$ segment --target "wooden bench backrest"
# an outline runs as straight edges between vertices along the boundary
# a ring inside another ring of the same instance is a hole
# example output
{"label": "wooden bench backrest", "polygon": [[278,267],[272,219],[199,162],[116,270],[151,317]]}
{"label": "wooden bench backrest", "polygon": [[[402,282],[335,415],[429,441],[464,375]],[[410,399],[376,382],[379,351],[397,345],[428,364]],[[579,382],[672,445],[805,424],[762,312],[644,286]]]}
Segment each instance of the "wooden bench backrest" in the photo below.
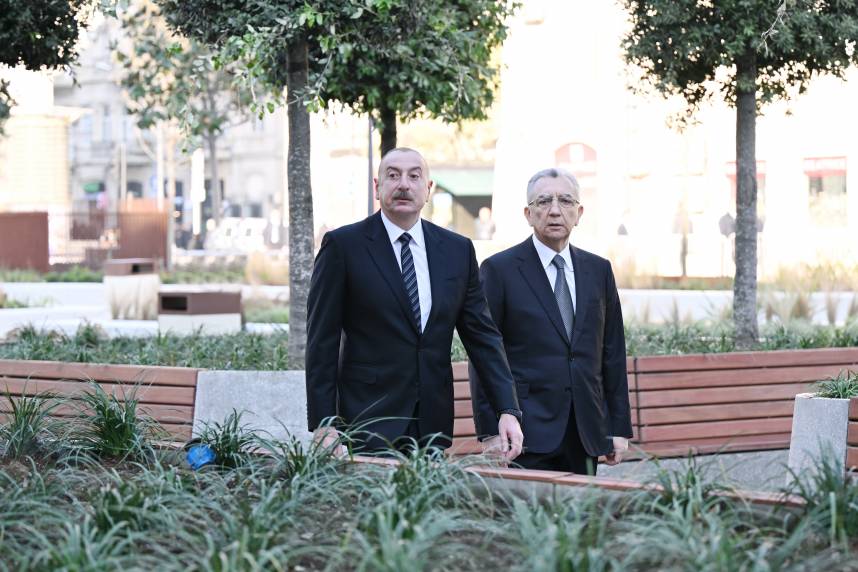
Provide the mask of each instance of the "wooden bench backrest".
{"label": "wooden bench backrest", "polygon": [[[813,350],[796,350],[629,358],[627,364],[635,446],[650,454],[661,456],[682,456],[690,452],[745,451],[789,448],[795,394],[812,390],[814,382],[836,375],[843,369],[858,369],[858,347]],[[466,362],[454,365],[455,420],[454,433],[454,453],[464,453],[480,450],[474,432]],[[851,453],[858,462],[858,422],[850,425],[850,438],[855,448]]]}
{"label": "wooden bench backrest", "polygon": [[849,423],[847,433],[847,452],[846,465],[858,471],[858,398],[852,398],[850,401],[849,416]]}
{"label": "wooden bench backrest", "polygon": [[75,416],[79,409],[75,400],[84,392],[90,389],[89,381],[95,382],[106,392],[123,400],[125,396],[134,396],[138,401],[141,412],[156,420],[175,440],[184,441],[190,438],[192,425],[198,369],[193,368],[92,364],[35,361],[0,360],[0,416],[7,418],[11,407],[5,393],[12,396],[33,395],[44,392],[52,392],[59,397],[70,398],[69,402],[54,410],[54,414],[61,417]]}

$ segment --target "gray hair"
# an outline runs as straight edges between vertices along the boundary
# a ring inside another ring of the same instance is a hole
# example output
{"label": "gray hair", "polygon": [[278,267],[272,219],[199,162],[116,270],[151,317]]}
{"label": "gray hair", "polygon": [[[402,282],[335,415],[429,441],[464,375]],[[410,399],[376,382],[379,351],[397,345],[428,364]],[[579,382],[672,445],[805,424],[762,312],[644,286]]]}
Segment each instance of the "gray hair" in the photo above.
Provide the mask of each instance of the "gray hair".
{"label": "gray hair", "polygon": [[580,186],[575,176],[567,170],[559,168],[549,168],[538,171],[531,177],[527,184],[527,198],[529,199],[536,184],[542,178],[550,177],[555,178],[562,177],[568,180],[571,184],[576,195],[580,196]]}

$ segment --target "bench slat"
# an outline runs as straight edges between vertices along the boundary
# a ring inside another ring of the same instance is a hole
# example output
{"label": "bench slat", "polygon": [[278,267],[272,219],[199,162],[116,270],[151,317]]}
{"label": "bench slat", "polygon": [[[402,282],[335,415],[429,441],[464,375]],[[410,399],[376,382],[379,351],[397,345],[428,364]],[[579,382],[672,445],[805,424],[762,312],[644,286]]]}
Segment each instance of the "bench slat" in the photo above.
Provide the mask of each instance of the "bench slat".
{"label": "bench slat", "polygon": [[858,365],[858,348],[824,348],[809,350],[784,350],[760,352],[738,352],[722,354],[699,354],[683,356],[647,356],[637,358],[636,370],[640,372],[676,371],[770,367],[800,366],[813,365],[839,365],[845,367]]}
{"label": "bench slat", "polygon": [[847,450],[846,460],[846,464],[847,468],[852,468],[858,471],[858,447],[848,447]]}
{"label": "bench slat", "polygon": [[749,369],[729,369],[705,371],[679,372],[666,372],[654,374],[638,374],[638,391],[644,391],[668,389],[701,388],[725,386],[741,386],[790,383],[819,381],[838,374],[844,367],[838,366],[819,366]]}
{"label": "bench slat", "polygon": [[858,446],[858,421],[852,421],[848,423],[847,434],[847,444],[851,446]]}
{"label": "bench slat", "polygon": [[[121,398],[133,391],[139,402],[144,403],[183,405],[194,406],[195,387],[179,387],[173,386],[167,387],[140,385],[118,384],[101,382],[97,384],[107,393]],[[66,381],[35,379],[23,379],[0,376],[0,392],[4,393],[8,390],[12,395],[19,395],[25,392],[26,396],[43,392],[50,391],[63,396],[78,396],[89,388],[89,383],[78,381]]]}
{"label": "bench slat", "polygon": [[645,408],[671,406],[733,403],[740,406],[747,402],[782,400],[794,398],[796,394],[806,392],[812,389],[812,384],[806,383],[771,385],[761,385],[746,387],[671,390],[644,392],[639,393],[640,408]]}
{"label": "bench slat", "polygon": [[756,418],[763,418],[783,416],[792,416],[794,409],[794,399],[780,401],[743,403],[740,407],[735,404],[713,405],[681,406],[658,408],[648,408],[640,410],[640,423],[649,426],[662,424],[711,421],[733,419]]}
{"label": "bench slat", "polygon": [[[140,413],[159,422],[190,423],[193,421],[193,407],[188,406],[148,404],[139,406]],[[51,416],[64,417],[74,417],[88,410],[83,407],[83,402],[78,400],[69,400],[54,408],[51,412]],[[11,413],[12,409],[5,397],[0,399],[0,413]]]}
{"label": "bench slat", "polygon": [[697,454],[705,454],[721,452],[748,451],[779,449],[785,449],[789,447],[791,433],[784,432],[770,435],[749,435],[737,436],[726,439],[723,437],[675,441],[671,442],[647,443],[641,448],[650,455],[659,456],[686,456],[691,449]]}
{"label": "bench slat", "polygon": [[751,435],[790,432],[792,425],[792,417],[780,417],[778,418],[720,421],[653,426],[643,426],[641,430],[643,438],[646,443],[654,443],[662,441],[681,441],[709,437],[727,439],[733,436]]}
{"label": "bench slat", "polygon": [[851,398],[849,406],[849,416],[850,420],[858,421],[858,398]]}
{"label": "bench slat", "polygon": [[155,381],[160,385],[195,387],[199,369],[193,368],[150,366],[114,365],[42,361],[0,360],[0,373],[9,377],[80,380],[89,380],[134,383],[150,383]]}

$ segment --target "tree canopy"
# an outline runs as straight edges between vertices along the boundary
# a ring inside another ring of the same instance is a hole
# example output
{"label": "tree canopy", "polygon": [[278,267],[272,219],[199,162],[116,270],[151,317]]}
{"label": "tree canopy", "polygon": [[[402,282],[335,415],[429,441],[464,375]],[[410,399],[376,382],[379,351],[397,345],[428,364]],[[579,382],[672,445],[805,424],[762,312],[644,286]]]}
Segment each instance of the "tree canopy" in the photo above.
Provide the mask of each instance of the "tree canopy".
{"label": "tree canopy", "polygon": [[757,244],[755,127],[757,114],[766,102],[803,93],[814,77],[826,74],[842,78],[849,66],[858,62],[855,46],[858,35],[858,3],[851,0],[806,1],[724,0],[623,0],[632,26],[622,41],[626,60],[640,70],[646,86],[665,96],[681,96],[687,104],[688,115],[692,116],[704,103],[718,93],[737,110],[736,137],[737,187],[736,222],[736,273],[734,283],[734,315],[737,343],[740,348],[754,347],[758,340],[756,297]]}
{"label": "tree canopy", "polygon": [[[99,0],[0,0],[0,65],[15,67],[21,65],[30,70],[39,70],[43,68],[58,68],[68,66],[75,62],[78,56],[76,46],[80,33]],[[0,130],[4,120],[8,118],[13,102],[8,90],[8,83],[0,80]]]}

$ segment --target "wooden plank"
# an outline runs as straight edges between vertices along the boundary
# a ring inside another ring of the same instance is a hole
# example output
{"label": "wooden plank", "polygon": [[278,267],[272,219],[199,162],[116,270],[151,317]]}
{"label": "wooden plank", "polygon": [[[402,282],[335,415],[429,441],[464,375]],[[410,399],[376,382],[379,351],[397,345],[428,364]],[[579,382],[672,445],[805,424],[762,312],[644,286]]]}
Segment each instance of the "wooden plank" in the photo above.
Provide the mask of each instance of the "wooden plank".
{"label": "wooden plank", "polygon": [[462,361],[460,362],[453,362],[452,365],[453,373],[453,377],[454,381],[469,381],[468,366],[468,361]]}
{"label": "wooden plank", "polygon": [[468,381],[454,381],[454,399],[470,399],[470,387]]}
{"label": "wooden plank", "polygon": [[644,426],[646,443],[653,443],[661,441],[683,441],[689,439],[710,438],[720,438],[726,441],[735,436],[791,432],[792,422],[792,417],[780,418],[737,420],[652,426]]}
{"label": "wooden plank", "polygon": [[482,452],[482,447],[479,441],[474,437],[464,437],[462,438],[454,438],[452,446],[448,449],[448,453],[455,455],[477,454]]}
{"label": "wooden plank", "polygon": [[839,366],[810,366],[802,367],[743,369],[706,370],[675,372],[665,372],[654,374],[638,374],[638,391],[647,391],[667,389],[700,388],[726,386],[742,386],[781,383],[816,382],[838,374],[843,369]]}
{"label": "wooden plank", "polygon": [[[165,405],[150,404],[148,405],[142,405],[138,408],[139,413],[160,422],[189,423],[193,422],[193,407],[189,406]],[[74,417],[85,413],[90,410],[85,408],[80,400],[75,400],[69,399],[58,406],[51,411],[51,416],[64,417]],[[12,409],[8,401],[4,398],[0,398],[0,413],[11,413]]]}
{"label": "wooden plank", "polygon": [[846,467],[858,470],[858,447],[848,447],[846,457]]}
{"label": "wooden plank", "polygon": [[850,398],[849,411],[849,419],[858,421],[858,397]]}
{"label": "wooden plank", "polygon": [[117,365],[19,360],[0,360],[0,375],[12,377],[52,379],[88,380],[135,383],[156,383],[160,385],[196,386],[197,373],[201,370],[194,368],[151,366]]}
{"label": "wooden plank", "polygon": [[[468,381],[454,381],[454,398],[456,401],[463,400],[470,400],[470,386]],[[630,392],[629,397],[631,407],[633,408],[637,406],[637,397],[634,392]],[[526,401],[524,401],[525,405]]]}
{"label": "wooden plank", "polygon": [[[120,398],[133,392],[140,403],[184,405],[194,406],[195,387],[129,385],[102,383],[98,383],[106,393],[116,396]],[[79,381],[66,381],[35,379],[24,380],[17,378],[0,377],[0,391],[9,391],[15,395],[24,393],[31,395],[48,391],[67,397],[78,396],[90,387],[90,383]]]}
{"label": "wooden plank", "polygon": [[454,400],[454,416],[456,419],[463,418],[468,418],[473,416],[473,411],[472,404],[469,398],[464,400]]}
{"label": "wooden plank", "polygon": [[640,392],[639,399],[641,408],[687,405],[696,405],[726,403],[733,403],[741,405],[747,402],[758,401],[773,401],[791,399],[797,394],[811,391],[812,384],[804,383],[796,384],[770,385],[758,385],[746,387],[698,389]]}
{"label": "wooden plank", "polygon": [[[183,440],[189,440],[192,432],[192,425],[188,423],[175,423],[165,422],[158,424],[160,428],[167,432],[171,436]],[[10,417],[10,415],[6,413],[0,413],[0,422],[4,423],[8,421]],[[67,419],[69,418],[58,417],[55,419]]]}
{"label": "wooden plank", "polygon": [[[722,437],[714,438],[696,439],[668,442],[646,443],[641,447],[643,451],[653,456],[666,457],[684,456],[691,452],[695,454],[708,454],[722,452],[731,452],[782,449],[789,449],[791,433],[779,433],[768,435],[749,435],[737,436],[727,440]],[[630,455],[634,457],[634,452]]]}
{"label": "wooden plank", "polygon": [[858,365],[858,348],[824,348],[822,349],[765,351],[757,352],[738,352],[719,354],[696,354],[681,356],[646,356],[637,358],[636,368],[638,372],[679,371],[705,369],[730,369],[819,365],[838,365],[845,367]]}
{"label": "wooden plank", "polygon": [[465,419],[455,419],[454,424],[453,437],[472,437],[476,436],[476,431],[474,421],[470,417]]}
{"label": "wooden plank", "polygon": [[852,421],[848,423],[847,434],[847,445],[852,446],[858,446],[858,421]]}
{"label": "wooden plank", "polygon": [[682,406],[659,408],[648,408],[640,410],[640,423],[649,426],[663,424],[741,419],[791,416],[794,410],[794,399],[779,401],[769,401],[745,403],[740,406],[733,404],[714,405]]}

